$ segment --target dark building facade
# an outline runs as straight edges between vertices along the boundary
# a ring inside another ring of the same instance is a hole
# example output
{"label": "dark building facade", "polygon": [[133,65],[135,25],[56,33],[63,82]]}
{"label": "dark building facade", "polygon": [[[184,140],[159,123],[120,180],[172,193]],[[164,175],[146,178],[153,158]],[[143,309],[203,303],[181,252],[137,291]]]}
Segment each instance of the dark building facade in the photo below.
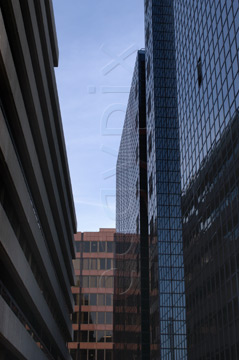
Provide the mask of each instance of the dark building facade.
{"label": "dark building facade", "polygon": [[114,314],[114,359],[149,359],[150,354],[149,339],[149,288],[148,265],[148,232],[147,209],[147,172],[146,149],[146,128],[145,105],[145,52],[140,50],[137,56],[126,115],[117,162],[116,175],[116,262]]}
{"label": "dark building facade", "polygon": [[52,359],[56,360],[71,359],[66,344],[72,337],[72,328],[69,314],[73,312],[74,303],[71,287],[74,283],[74,273],[72,259],[75,255],[73,234],[76,230],[76,221],[61,119],[54,72],[54,66],[58,66],[58,52],[52,4],[51,0],[41,1],[20,1],[10,0],[0,2],[0,275],[0,359],[14,360],[19,359]]}
{"label": "dark building facade", "polygon": [[178,100],[178,112],[180,128],[181,182],[183,205],[183,228],[186,289],[188,345],[188,358],[194,360],[239,359],[238,302],[238,239],[238,118],[239,96],[239,6],[238,1],[193,1],[174,1]]}
{"label": "dark building facade", "polygon": [[72,291],[75,302],[74,312],[72,319],[74,335],[73,342],[68,345],[73,360],[113,360],[113,303],[114,281],[114,251],[115,229],[100,229],[100,232],[94,232],[76,233],[75,240],[77,255],[74,261],[74,266],[76,278],[76,286],[72,287]]}
{"label": "dark building facade", "polygon": [[187,359],[185,292],[183,256],[182,225],[180,176],[180,162],[179,129],[177,107],[177,95],[175,45],[174,6],[174,0],[145,0],[145,50],[146,86],[146,117],[147,139],[147,172],[148,194],[149,254],[150,294],[150,335],[151,359],[171,360],[178,359]]}

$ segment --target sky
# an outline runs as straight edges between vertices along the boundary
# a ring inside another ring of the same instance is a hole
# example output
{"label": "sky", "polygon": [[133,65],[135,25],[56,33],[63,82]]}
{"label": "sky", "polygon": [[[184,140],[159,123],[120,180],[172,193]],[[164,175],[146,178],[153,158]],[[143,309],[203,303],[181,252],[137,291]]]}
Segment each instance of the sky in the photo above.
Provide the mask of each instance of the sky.
{"label": "sky", "polygon": [[97,231],[101,228],[115,228],[115,200],[116,166],[117,156],[136,56],[136,51],[144,47],[144,17],[143,0],[53,0],[56,26],[60,56],[59,61],[59,67],[55,69],[66,145],[77,218],[78,231]]}

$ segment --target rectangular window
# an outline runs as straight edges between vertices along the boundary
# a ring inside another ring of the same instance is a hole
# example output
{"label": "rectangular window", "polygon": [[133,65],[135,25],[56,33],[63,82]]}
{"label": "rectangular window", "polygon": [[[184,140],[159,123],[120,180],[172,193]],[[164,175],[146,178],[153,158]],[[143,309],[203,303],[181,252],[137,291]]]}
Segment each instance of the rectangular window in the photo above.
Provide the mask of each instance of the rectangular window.
{"label": "rectangular window", "polygon": [[[104,350],[97,350],[97,360],[104,360]],[[101,335],[98,335],[98,340],[100,338],[101,339]],[[102,342],[102,340],[99,341]]]}
{"label": "rectangular window", "polygon": [[91,252],[97,252],[98,251],[97,248],[97,242],[96,241],[92,241],[91,244]]}
{"label": "rectangular window", "polygon": [[112,306],[113,302],[112,295],[110,294],[106,294],[106,306]]}
{"label": "rectangular window", "polygon": [[[104,342],[104,339],[105,335],[103,330],[99,331],[98,329],[97,334],[97,342]],[[100,350],[98,350],[98,360],[99,360],[99,352]],[[101,350],[103,352],[103,356],[104,356],[104,351],[105,350]],[[102,356],[102,360],[104,360],[104,357],[103,357]]]}
{"label": "rectangular window", "polygon": [[103,294],[98,294],[98,306],[104,306],[105,304],[105,295]]}
{"label": "rectangular window", "polygon": [[97,324],[97,313],[95,312],[89,312],[89,324]]}
{"label": "rectangular window", "polygon": [[90,252],[90,242],[86,242],[88,241],[84,242],[83,243],[83,252]]}
{"label": "rectangular window", "polygon": [[[96,342],[96,331],[89,331],[89,342]],[[92,351],[95,353],[95,350]],[[93,350],[89,350],[89,352],[91,351]],[[92,359],[92,357],[89,358]]]}
{"label": "rectangular window", "polygon": [[83,270],[88,270],[89,268],[89,259],[83,259]]}
{"label": "rectangular window", "polygon": [[107,251],[108,253],[112,253],[113,251],[113,242],[107,242]]}
{"label": "rectangular window", "polygon": [[99,252],[105,252],[105,241],[100,241],[99,244]]}
{"label": "rectangular window", "polygon": [[97,270],[97,259],[91,259],[90,268],[90,270]]}
{"label": "rectangular window", "polygon": [[106,312],[106,324],[112,324],[113,322],[113,316],[112,312]]}
{"label": "rectangular window", "polygon": [[79,241],[75,241],[76,248],[76,252],[80,252],[81,250],[81,242]]}
{"label": "rectangular window", "polygon": [[113,288],[113,277],[111,276],[106,276],[105,279],[105,287],[108,288]]}
{"label": "rectangular window", "polygon": [[82,276],[82,287],[85,288],[89,288],[89,276]]}
{"label": "rectangular window", "polygon": [[97,288],[97,277],[95,276],[90,276],[90,284],[89,284],[91,288]]}
{"label": "rectangular window", "polygon": [[112,259],[107,259],[107,270],[112,269],[113,268]]}
{"label": "rectangular window", "polygon": [[80,342],[88,342],[88,332],[86,331],[81,331],[80,334]]}
{"label": "rectangular window", "polygon": [[99,259],[100,265],[100,270],[105,270],[105,259]]}
{"label": "rectangular window", "polygon": [[105,312],[98,312],[98,324],[104,324],[105,322]]}

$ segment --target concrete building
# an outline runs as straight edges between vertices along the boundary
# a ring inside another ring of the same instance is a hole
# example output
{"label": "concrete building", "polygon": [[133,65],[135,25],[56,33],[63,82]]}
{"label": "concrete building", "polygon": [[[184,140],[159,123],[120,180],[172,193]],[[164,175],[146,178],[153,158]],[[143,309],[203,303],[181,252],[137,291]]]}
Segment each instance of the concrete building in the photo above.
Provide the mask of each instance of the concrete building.
{"label": "concrete building", "polygon": [[49,359],[60,360],[71,359],[66,344],[72,337],[72,327],[69,313],[73,311],[74,301],[70,286],[74,284],[74,273],[72,259],[75,255],[73,234],[76,230],[76,221],[59,105],[54,70],[54,66],[58,66],[58,51],[52,4],[51,0],[41,1],[24,0],[1,1],[0,10],[0,257],[0,359],[14,360],[18,359],[39,360]]}
{"label": "concrete building", "polygon": [[115,229],[100,229],[100,232],[78,232],[75,236],[75,241],[77,253],[76,260],[74,260],[74,266],[76,278],[76,286],[72,287],[72,291],[75,302],[74,313],[72,317],[74,336],[73,342],[68,344],[73,360],[113,360],[113,303],[114,281],[114,245]]}

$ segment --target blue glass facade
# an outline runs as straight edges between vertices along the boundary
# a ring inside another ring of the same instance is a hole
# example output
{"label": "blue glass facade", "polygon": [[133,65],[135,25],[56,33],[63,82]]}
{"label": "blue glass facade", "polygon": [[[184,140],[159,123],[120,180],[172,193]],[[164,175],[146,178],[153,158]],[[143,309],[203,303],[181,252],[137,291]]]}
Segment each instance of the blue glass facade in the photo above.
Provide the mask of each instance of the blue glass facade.
{"label": "blue glass facade", "polygon": [[238,186],[238,121],[239,93],[239,5],[238,1],[221,0],[217,1],[204,0],[206,1],[187,0],[174,2],[176,48],[178,112],[180,137],[183,232],[186,291],[188,343],[188,358],[195,360],[239,359],[239,340],[238,275],[239,263],[238,218],[239,209]]}
{"label": "blue glass facade", "polygon": [[149,300],[148,241],[147,196],[147,177],[146,144],[145,89],[145,52],[141,49],[138,53],[134,72],[126,115],[117,162],[116,177],[116,265],[114,313],[114,338],[115,348],[114,355],[115,359],[150,359],[149,332]]}
{"label": "blue glass facade", "polygon": [[146,54],[146,98],[148,177],[148,208],[149,230],[149,256],[150,278],[150,322],[151,344],[151,359],[187,359],[185,296],[182,233],[180,173],[179,133],[177,110],[177,97],[174,24],[174,2],[167,0],[145,0],[145,32]]}

